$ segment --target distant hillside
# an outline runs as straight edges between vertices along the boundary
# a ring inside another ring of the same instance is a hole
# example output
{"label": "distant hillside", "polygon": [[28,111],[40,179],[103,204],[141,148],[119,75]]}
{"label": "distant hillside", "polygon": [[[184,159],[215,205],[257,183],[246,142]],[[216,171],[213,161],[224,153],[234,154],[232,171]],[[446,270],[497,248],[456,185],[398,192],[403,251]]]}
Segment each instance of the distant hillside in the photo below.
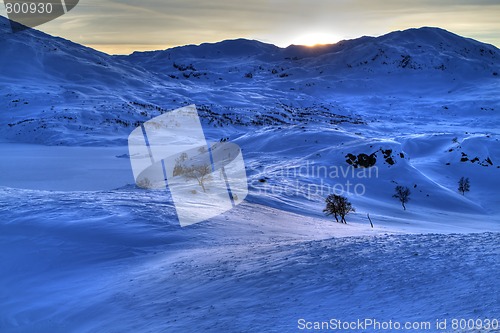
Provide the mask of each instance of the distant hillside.
{"label": "distant hillside", "polygon": [[[442,29],[425,27],[424,28],[393,32],[380,37],[362,37],[357,39],[342,41],[335,44],[312,47],[292,45],[286,48],[281,48],[253,40],[238,39],[209,44],[193,45],[169,49],[164,51],[136,52],[125,58],[132,62],[163,73],[176,73],[171,69],[177,65],[185,66],[192,64],[195,69],[209,71],[216,65],[230,69],[236,64],[241,66],[241,71],[246,69],[253,74],[269,75],[269,68],[262,68],[263,64],[274,65],[270,70],[271,74],[288,74],[287,78],[293,74],[300,75],[300,69],[309,69],[311,77],[321,77],[341,72],[347,74],[354,72],[401,75],[409,70],[423,70],[436,71],[439,76],[448,71],[457,77],[466,77],[475,78],[492,76],[499,71],[500,57],[500,50],[494,46],[459,36]],[[280,73],[272,73],[274,68]]]}

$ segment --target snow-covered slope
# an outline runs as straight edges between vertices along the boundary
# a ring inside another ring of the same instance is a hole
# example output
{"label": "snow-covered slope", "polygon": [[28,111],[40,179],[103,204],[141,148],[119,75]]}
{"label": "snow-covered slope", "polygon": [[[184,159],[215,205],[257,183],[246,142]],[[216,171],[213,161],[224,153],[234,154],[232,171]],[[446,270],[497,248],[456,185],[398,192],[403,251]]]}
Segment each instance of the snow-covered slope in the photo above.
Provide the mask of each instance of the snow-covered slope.
{"label": "snow-covered slope", "polygon": [[[99,192],[91,196],[84,192],[65,193],[0,189],[1,198],[8,198],[0,209],[2,220],[0,227],[0,285],[9,287],[0,289],[0,330],[6,333],[129,332],[297,332],[300,318],[307,322],[352,321],[374,319],[380,322],[431,322],[430,328],[418,332],[454,332],[436,328],[436,321],[447,320],[449,328],[453,319],[495,319],[500,310],[498,275],[500,256],[498,251],[499,233],[459,234],[388,234],[388,230],[378,226],[373,230],[356,224],[340,225],[323,218],[309,218],[266,207],[247,204],[211,221],[181,229],[176,222],[172,206],[166,203],[163,196],[128,188],[117,191]],[[381,332],[371,326],[348,332]],[[498,332],[498,330],[471,329],[467,332]]]}
{"label": "snow-covered slope", "polygon": [[[12,34],[8,21],[0,16],[0,79],[2,83],[0,87],[1,131],[1,141],[28,142],[53,145],[63,143],[77,145],[102,142],[102,139],[112,143],[116,138],[109,137],[109,133],[118,126],[123,126],[120,120],[125,117],[121,105],[134,98],[136,91],[144,91],[153,89],[158,81],[151,74],[108,55],[60,38],[53,37],[32,29]],[[103,139],[100,134],[108,137]]]}

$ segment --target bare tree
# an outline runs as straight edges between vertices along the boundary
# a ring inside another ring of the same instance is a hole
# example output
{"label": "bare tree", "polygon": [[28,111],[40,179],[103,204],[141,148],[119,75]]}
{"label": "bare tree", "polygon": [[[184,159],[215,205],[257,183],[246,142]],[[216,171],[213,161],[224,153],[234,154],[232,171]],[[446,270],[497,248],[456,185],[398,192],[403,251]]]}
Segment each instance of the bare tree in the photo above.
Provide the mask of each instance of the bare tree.
{"label": "bare tree", "polygon": [[410,199],[409,197],[411,193],[410,189],[407,187],[398,185],[397,187],[396,185],[395,192],[396,192],[393,196],[393,197],[398,199],[401,203],[404,209],[405,210],[406,210],[406,206],[405,205]]}
{"label": "bare tree", "polygon": [[330,194],[326,199],[326,207],[323,211],[328,216],[333,214],[337,222],[339,222],[339,216],[340,218],[340,223],[344,223],[347,224],[345,217],[351,212],[355,212],[354,208],[347,198],[339,195],[334,194]]}
{"label": "bare tree", "polygon": [[188,154],[185,152],[184,152],[176,159],[176,163],[173,170],[173,175],[174,177],[183,174],[185,168],[184,163],[188,158]]}
{"label": "bare tree", "polygon": [[347,224],[346,219],[345,221],[345,216],[351,212],[355,212],[354,206],[353,208],[350,202],[349,202],[347,198],[341,196],[339,199],[339,214],[343,223]]}
{"label": "bare tree", "polygon": [[462,195],[465,195],[465,192],[469,192],[470,190],[470,183],[469,178],[461,177],[458,183],[459,184],[458,189],[458,191],[462,193]]}
{"label": "bare tree", "polygon": [[326,204],[325,210],[324,208],[323,211],[327,216],[334,215],[335,218],[337,222],[339,222],[338,217],[338,211],[336,199],[337,195],[330,194],[325,200]]}
{"label": "bare tree", "polygon": [[205,183],[211,179],[212,178],[211,173],[212,170],[210,165],[206,164],[201,164],[203,165],[193,165],[190,167],[184,167],[183,170],[182,174],[188,179],[196,179],[203,190],[203,192],[206,192]]}

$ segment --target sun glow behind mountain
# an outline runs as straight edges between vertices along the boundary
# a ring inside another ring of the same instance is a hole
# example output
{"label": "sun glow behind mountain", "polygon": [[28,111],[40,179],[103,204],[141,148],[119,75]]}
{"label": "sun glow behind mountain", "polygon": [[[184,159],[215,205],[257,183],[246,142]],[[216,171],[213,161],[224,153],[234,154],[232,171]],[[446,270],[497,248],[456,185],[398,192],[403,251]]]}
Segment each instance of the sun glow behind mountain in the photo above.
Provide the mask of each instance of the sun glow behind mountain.
{"label": "sun glow behind mountain", "polygon": [[311,33],[300,35],[292,40],[292,44],[298,45],[302,45],[311,47],[319,45],[329,44],[333,44],[338,42],[339,38],[331,34],[327,33],[315,32],[316,33]]}

